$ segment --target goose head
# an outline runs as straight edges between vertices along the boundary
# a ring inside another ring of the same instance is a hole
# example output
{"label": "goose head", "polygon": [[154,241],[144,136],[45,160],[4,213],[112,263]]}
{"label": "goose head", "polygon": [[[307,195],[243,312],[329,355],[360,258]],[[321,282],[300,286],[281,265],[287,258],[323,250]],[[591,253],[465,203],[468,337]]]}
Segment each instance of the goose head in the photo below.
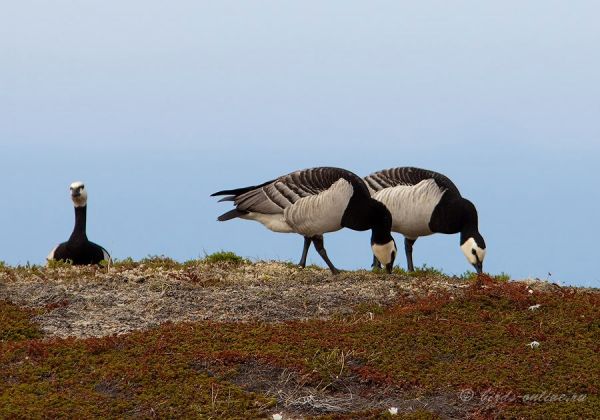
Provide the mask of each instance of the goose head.
{"label": "goose head", "polygon": [[73,202],[75,207],[82,207],[86,206],[87,202],[87,191],[83,183],[79,181],[73,182],[70,186],[70,190],[71,198]]}
{"label": "goose head", "polygon": [[484,240],[478,230],[478,214],[475,205],[467,199],[461,199],[462,209],[462,213],[463,227],[461,231],[460,243],[461,250],[469,262],[476,270],[478,274],[482,274],[483,270],[483,263],[486,252],[486,245]]}
{"label": "goose head", "polygon": [[393,266],[397,253],[396,244],[391,234],[392,217],[390,212],[384,204],[376,200],[372,199],[371,204],[372,208],[371,212],[372,224],[371,248],[374,255],[377,259],[386,269],[388,273],[392,272]]}
{"label": "goose head", "polygon": [[397,254],[397,250],[395,242],[392,238],[389,242],[382,244],[372,243],[371,247],[374,255],[377,259],[385,268],[388,273],[392,273],[393,265]]}
{"label": "goose head", "polygon": [[486,253],[486,246],[482,236],[478,233],[473,233],[475,234],[461,236],[461,243],[460,247],[463,253],[469,262],[476,270],[478,274],[483,274],[483,263]]}

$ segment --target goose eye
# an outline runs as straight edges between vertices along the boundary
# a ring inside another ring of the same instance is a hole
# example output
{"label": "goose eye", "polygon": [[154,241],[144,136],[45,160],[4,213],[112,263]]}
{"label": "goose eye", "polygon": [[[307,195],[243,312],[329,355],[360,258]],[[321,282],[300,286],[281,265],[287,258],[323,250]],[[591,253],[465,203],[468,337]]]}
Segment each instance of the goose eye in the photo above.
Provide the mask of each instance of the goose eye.
{"label": "goose eye", "polygon": [[472,249],[472,254],[476,256],[477,254],[476,255],[476,250],[474,249]]}

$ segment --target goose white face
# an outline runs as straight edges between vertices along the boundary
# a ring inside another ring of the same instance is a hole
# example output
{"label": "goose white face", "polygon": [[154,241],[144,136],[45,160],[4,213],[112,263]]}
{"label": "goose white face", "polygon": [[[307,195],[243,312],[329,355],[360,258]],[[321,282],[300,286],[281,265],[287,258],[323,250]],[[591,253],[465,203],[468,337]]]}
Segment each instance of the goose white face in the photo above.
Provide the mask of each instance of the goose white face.
{"label": "goose white face", "polygon": [[379,262],[390,272],[394,262],[397,252],[396,245],[394,240],[382,245],[376,244],[372,244],[372,249],[373,253]]}
{"label": "goose white face", "polygon": [[471,264],[477,269],[478,273],[482,273],[482,266],[485,256],[486,252],[486,248],[480,248],[474,238],[470,237],[461,246],[462,251],[469,262]]}
{"label": "goose white face", "polygon": [[87,203],[87,192],[83,183],[81,182],[73,182],[70,186],[70,191],[72,200],[76,208],[77,207],[84,207]]}

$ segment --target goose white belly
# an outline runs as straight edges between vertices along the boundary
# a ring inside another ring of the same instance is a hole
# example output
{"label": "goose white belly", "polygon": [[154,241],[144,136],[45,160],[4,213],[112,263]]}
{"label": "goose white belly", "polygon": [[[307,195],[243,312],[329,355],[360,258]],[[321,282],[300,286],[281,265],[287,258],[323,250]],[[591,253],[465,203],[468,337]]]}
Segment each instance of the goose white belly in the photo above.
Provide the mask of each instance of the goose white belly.
{"label": "goose white belly", "polygon": [[291,233],[295,231],[288,223],[285,218],[283,213],[267,214],[260,213],[254,212],[250,212],[240,217],[244,219],[250,220],[254,220],[259,222],[272,231],[282,233]]}
{"label": "goose white belly", "polygon": [[388,208],[392,215],[392,230],[401,234],[411,239],[415,239],[420,236],[425,236],[433,233],[429,227],[431,216],[435,208],[441,199],[445,191],[440,189],[433,179],[427,179],[415,185],[401,185],[384,189],[374,194],[373,198],[383,203]]}

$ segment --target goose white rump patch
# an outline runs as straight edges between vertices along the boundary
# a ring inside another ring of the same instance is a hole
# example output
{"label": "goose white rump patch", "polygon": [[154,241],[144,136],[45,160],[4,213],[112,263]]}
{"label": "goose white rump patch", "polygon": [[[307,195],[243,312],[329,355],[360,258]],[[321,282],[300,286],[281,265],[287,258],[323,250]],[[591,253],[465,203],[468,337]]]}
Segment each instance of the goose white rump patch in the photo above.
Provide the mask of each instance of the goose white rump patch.
{"label": "goose white rump patch", "polygon": [[374,194],[373,198],[383,203],[390,210],[392,217],[392,230],[410,238],[415,238],[432,234],[429,225],[432,213],[444,194],[446,190],[441,190],[433,179],[428,179],[422,181],[415,185],[399,185],[394,187],[386,188]]}

